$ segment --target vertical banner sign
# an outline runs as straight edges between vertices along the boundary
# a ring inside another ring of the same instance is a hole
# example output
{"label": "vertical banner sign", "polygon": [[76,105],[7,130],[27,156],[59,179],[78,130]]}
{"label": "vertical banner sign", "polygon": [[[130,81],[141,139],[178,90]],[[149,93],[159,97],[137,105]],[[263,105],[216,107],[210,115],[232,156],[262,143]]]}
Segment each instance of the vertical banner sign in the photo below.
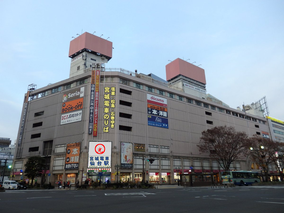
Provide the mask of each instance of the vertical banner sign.
{"label": "vertical banner sign", "polygon": [[116,101],[115,103],[116,88],[114,87],[105,87],[104,90],[104,122],[103,131],[104,133],[108,133],[110,129],[113,129],[115,125],[115,109]]}
{"label": "vertical banner sign", "polygon": [[133,165],[133,147],[132,149],[133,144],[132,143],[122,142],[121,143],[121,168],[128,169],[132,169]]}
{"label": "vertical banner sign", "polygon": [[148,120],[148,126],[152,126],[164,128],[168,129],[168,116],[167,103],[167,99],[156,96],[149,94],[147,94],[147,102]]}
{"label": "vertical banner sign", "polygon": [[67,143],[66,152],[65,169],[67,170],[78,169],[79,167],[79,163],[80,147],[81,143],[79,141],[78,143],[74,143],[68,144]]}
{"label": "vertical banner sign", "polygon": [[95,89],[95,72],[93,69],[91,79],[91,83],[90,100],[89,117],[88,133],[90,136],[93,132],[93,127],[94,119],[93,121],[94,115],[94,105]]}
{"label": "vertical banner sign", "polygon": [[96,81],[95,88],[95,92],[94,109],[94,117],[93,132],[93,136],[96,137],[97,137],[98,118],[99,99],[99,90],[100,74],[100,70],[96,70],[95,73]]}

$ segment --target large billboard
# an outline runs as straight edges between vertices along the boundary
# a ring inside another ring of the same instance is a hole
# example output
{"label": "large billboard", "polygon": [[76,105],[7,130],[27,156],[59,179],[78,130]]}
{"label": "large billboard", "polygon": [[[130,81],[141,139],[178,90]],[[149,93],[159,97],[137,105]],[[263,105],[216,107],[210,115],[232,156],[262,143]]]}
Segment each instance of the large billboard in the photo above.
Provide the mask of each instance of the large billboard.
{"label": "large billboard", "polygon": [[116,87],[105,87],[104,90],[104,105],[103,114],[104,112],[103,119],[104,117],[103,126],[103,132],[105,133],[109,133],[110,129],[114,129],[115,125],[115,110],[116,102],[115,98],[116,92]]}
{"label": "large billboard", "polygon": [[106,171],[111,172],[111,142],[89,142],[89,147],[88,166],[88,170],[102,171]]}
{"label": "large billboard", "polygon": [[80,149],[81,143],[79,142],[77,143],[73,143],[67,144],[66,150],[65,167],[66,170],[72,170],[76,169],[76,171],[79,167],[79,163]]}
{"label": "large billboard", "polygon": [[64,114],[61,115],[61,123],[60,123],[61,125],[66,124],[67,124],[80,121],[82,120],[82,110],[78,110],[80,111],[76,111]]}
{"label": "large billboard", "polygon": [[147,94],[147,102],[148,122],[148,126],[152,126],[157,127],[164,128],[168,129],[168,118],[167,99],[156,96],[149,94]]}
{"label": "large billboard", "polygon": [[131,143],[125,142],[121,142],[121,168],[126,169],[132,169],[133,165],[133,144]]}

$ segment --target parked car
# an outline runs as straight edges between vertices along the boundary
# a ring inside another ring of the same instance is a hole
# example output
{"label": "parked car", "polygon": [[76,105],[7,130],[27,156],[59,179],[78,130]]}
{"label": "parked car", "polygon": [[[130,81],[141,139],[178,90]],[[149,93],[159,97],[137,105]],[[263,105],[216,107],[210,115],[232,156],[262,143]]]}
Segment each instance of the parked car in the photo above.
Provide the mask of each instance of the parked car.
{"label": "parked car", "polygon": [[18,185],[16,181],[10,180],[4,180],[3,185],[4,188],[7,189],[17,189]]}
{"label": "parked car", "polygon": [[24,190],[28,188],[27,187],[26,184],[22,183],[17,183],[18,187],[17,185],[17,189],[21,190],[24,189]]}

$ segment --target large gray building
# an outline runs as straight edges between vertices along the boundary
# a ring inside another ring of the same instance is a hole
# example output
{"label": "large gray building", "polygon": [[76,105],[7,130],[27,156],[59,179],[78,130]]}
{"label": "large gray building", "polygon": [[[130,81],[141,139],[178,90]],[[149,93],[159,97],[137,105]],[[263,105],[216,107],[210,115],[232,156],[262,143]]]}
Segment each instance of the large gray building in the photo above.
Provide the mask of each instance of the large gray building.
{"label": "large gray building", "polygon": [[[90,34],[85,33],[70,42],[69,55],[71,59],[70,75],[68,79],[38,89],[31,87],[25,95],[21,120],[17,141],[17,151],[14,163],[16,179],[25,178],[21,172],[28,157],[37,155],[45,157],[48,177],[47,181],[53,184],[59,180],[68,180],[73,183],[77,181],[81,182],[88,178],[96,181],[100,179],[104,182],[108,180],[115,181],[141,181],[145,171],[145,179],[151,183],[174,183],[179,177],[179,173],[186,174],[191,173],[194,180],[211,181],[212,177],[218,178],[220,169],[217,162],[211,160],[208,155],[199,153],[197,146],[201,136],[201,132],[212,127],[225,125],[232,126],[238,131],[245,131],[249,136],[265,134],[269,134],[269,128],[266,119],[262,116],[250,115],[240,110],[230,108],[220,100],[206,93],[205,70],[180,59],[175,60],[166,66],[167,82],[152,74],[147,75],[120,69],[107,69],[103,66],[112,58],[112,43],[108,41]],[[234,162],[231,166],[232,169],[250,169],[247,159]],[[151,164],[146,160],[151,158],[155,161]],[[194,174],[190,171],[194,167]]]}

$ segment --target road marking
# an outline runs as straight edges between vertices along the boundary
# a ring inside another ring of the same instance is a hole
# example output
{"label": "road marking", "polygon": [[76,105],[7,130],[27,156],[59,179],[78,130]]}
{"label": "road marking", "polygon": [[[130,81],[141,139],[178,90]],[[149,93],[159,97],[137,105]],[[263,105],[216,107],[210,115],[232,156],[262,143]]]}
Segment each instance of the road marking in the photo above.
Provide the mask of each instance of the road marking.
{"label": "road marking", "polygon": [[97,195],[74,195],[74,197],[86,197],[95,196]]}
{"label": "road marking", "polygon": [[226,200],[228,199],[218,198],[212,198],[215,200]]}
{"label": "road marking", "polygon": [[261,201],[257,201],[255,202],[261,203],[274,204],[279,204],[284,205],[284,202],[275,202]]}
{"label": "road marking", "polygon": [[133,196],[138,195],[146,197],[146,195],[155,195],[155,193],[150,193],[145,192],[141,193],[105,193],[105,196]]}
{"label": "road marking", "polygon": [[51,196],[48,196],[44,197],[29,197],[26,199],[44,199],[53,198]]}

